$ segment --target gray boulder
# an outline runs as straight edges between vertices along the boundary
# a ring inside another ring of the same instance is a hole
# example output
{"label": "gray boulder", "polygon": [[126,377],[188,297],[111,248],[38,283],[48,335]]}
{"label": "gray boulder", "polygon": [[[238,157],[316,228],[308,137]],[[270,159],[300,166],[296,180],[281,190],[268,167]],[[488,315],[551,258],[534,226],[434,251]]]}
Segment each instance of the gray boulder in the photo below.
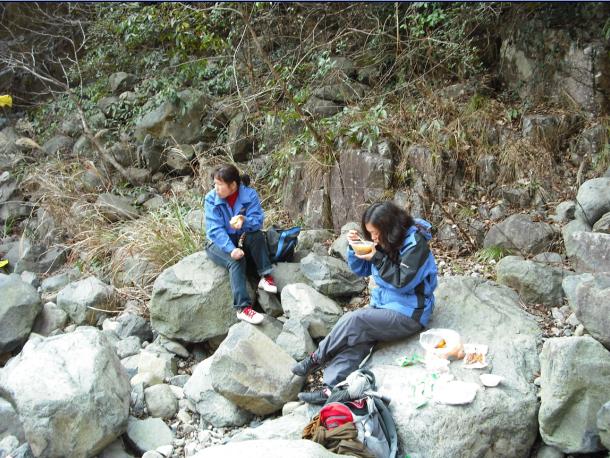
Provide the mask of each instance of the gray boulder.
{"label": "gray boulder", "polygon": [[129,198],[108,193],[104,193],[99,195],[95,203],[95,208],[107,219],[111,222],[114,222],[124,220],[132,220],[138,218],[138,211],[132,204],[132,199]]}
{"label": "gray boulder", "polygon": [[126,437],[127,441],[140,455],[150,450],[154,450],[159,447],[166,445],[171,445],[174,438],[172,431],[160,418],[149,418],[142,420],[133,417],[129,417]]}
{"label": "gray boulder", "polygon": [[316,98],[324,100],[329,100],[341,104],[347,104],[355,102],[361,99],[369,89],[369,87],[361,83],[353,81],[341,81],[334,84],[325,85],[314,90],[312,94]]}
{"label": "gray boulder", "polygon": [[575,212],[576,208],[576,204],[573,200],[570,200],[559,203],[555,210],[555,214],[551,218],[556,222],[560,223],[564,223],[574,219]]}
{"label": "gray boulder", "polygon": [[101,111],[107,118],[113,118],[115,109],[113,108],[121,103],[120,97],[116,96],[109,96],[101,98],[97,103],[97,106]]}
{"label": "gray boulder", "polygon": [[327,100],[312,96],[307,101],[302,108],[304,112],[309,114],[314,118],[334,116],[333,115],[339,112],[343,109],[342,105],[331,100]]}
{"label": "gray boulder", "polygon": [[195,157],[195,150],[192,145],[185,144],[167,149],[166,164],[171,170],[178,173],[183,173],[192,172],[193,170],[192,162]]}
{"label": "gray boulder", "polygon": [[55,246],[48,248],[38,245],[29,245],[22,253],[20,258],[14,266],[15,273],[20,273],[26,271],[41,273],[50,273],[58,269],[65,263],[67,256],[67,252],[65,248],[60,246]]}
{"label": "gray boulder", "polygon": [[290,318],[301,322],[306,325],[309,333],[311,337],[316,338],[323,337],[327,335],[343,313],[341,307],[331,299],[323,295],[311,287],[305,284],[298,283],[286,286],[281,293],[281,301],[286,315]]}
{"label": "gray boulder", "polygon": [[204,93],[193,89],[185,89],[177,94],[178,102],[166,101],[157,108],[146,114],[136,122],[135,130],[137,139],[143,140],[148,134],[157,139],[168,138],[179,144],[195,144],[202,135],[201,122],[202,115],[206,112],[209,102]]}
{"label": "gray boulder", "polygon": [[463,368],[463,361],[451,362],[450,371],[460,381],[479,383],[479,373],[491,372],[503,376],[504,382],[497,388],[480,390],[471,404],[458,407],[431,403],[418,408],[427,398],[423,390],[430,390],[437,383],[422,366],[400,367],[396,361],[410,355],[423,353],[417,337],[379,347],[368,364],[377,377],[378,390],[392,399],[390,407],[397,426],[399,440],[406,453],[413,457],[437,458],[454,456],[473,457],[485,456],[492,449],[494,457],[528,456],[536,437],[538,403],[535,386],[532,382],[539,370],[537,346],[541,340],[541,332],[533,317],[520,308],[518,295],[509,288],[480,279],[463,277],[441,278],[436,294],[436,307],[429,328],[448,328],[457,330],[465,343],[483,343],[489,346],[488,358],[490,365],[482,371]]}
{"label": "gray boulder", "polygon": [[141,349],[141,344],[140,339],[136,336],[131,336],[124,339],[118,341],[115,345],[117,355],[121,359],[138,354]]}
{"label": "gray boulder", "polygon": [[302,272],[312,283],[313,287],[324,295],[331,297],[354,296],[360,294],[366,287],[366,283],[363,278],[356,275],[344,261],[330,256],[321,256],[311,253],[300,262]]}
{"label": "gray boulder", "polygon": [[169,385],[165,384],[158,384],[147,388],[144,391],[146,405],[150,416],[161,418],[169,418],[175,415],[178,410],[178,401]]}
{"label": "gray boulder", "polygon": [[610,272],[605,273],[589,274],[584,274],[566,278],[563,282],[563,286],[570,306],[575,313],[578,319],[592,336],[602,343],[606,348],[610,348]]}
{"label": "gray boulder", "polygon": [[563,227],[561,230],[567,257],[572,257],[575,253],[578,248],[578,244],[573,241],[573,237],[575,233],[582,232],[588,232],[592,230],[591,226],[584,222],[577,219],[571,221]]}
{"label": "gray boulder", "polygon": [[195,454],[192,458],[222,458],[242,456],[247,456],[251,458],[332,458],[344,456],[335,454],[329,451],[319,444],[308,440],[300,439],[298,440],[260,440],[240,442],[235,442],[225,445],[220,445],[209,447]]}
{"label": "gray boulder", "polygon": [[523,259],[522,257],[516,256],[507,256],[500,260],[496,267],[497,277],[497,282],[510,287],[518,292],[519,296],[527,303],[540,303],[551,306],[562,305],[564,296],[564,292],[562,286],[562,282],[564,278],[572,273],[563,269]]}
{"label": "gray boulder", "polygon": [[516,250],[523,254],[536,254],[541,252],[548,251],[555,233],[549,224],[533,222],[529,216],[521,214],[513,214],[501,223],[494,225],[486,235],[483,243],[484,247],[497,246],[512,250]]}
{"label": "gray boulder", "polygon": [[[241,323],[231,327],[226,339],[222,343],[213,356],[210,371],[214,390],[240,407],[257,415],[266,415],[280,410],[287,401],[294,400],[302,385],[303,379],[292,374],[291,368],[296,362],[293,358],[255,327],[246,323]],[[273,358],[268,357],[273,354]]]}
{"label": "gray boulder", "polygon": [[245,113],[238,113],[229,123],[227,133],[227,147],[232,158],[236,161],[245,161],[249,158],[249,154],[253,153],[253,148],[255,140],[253,128],[248,121],[248,119]]}
{"label": "gray boulder", "polygon": [[540,253],[533,257],[532,259],[534,262],[552,265],[558,266],[562,266],[563,262],[563,258],[561,254],[553,252],[543,252],[545,253]]}
{"label": "gray boulder", "polygon": [[123,339],[132,336],[136,336],[143,341],[152,341],[152,330],[149,322],[140,316],[132,313],[122,313],[116,320],[118,324],[115,331],[118,336]]}
{"label": "gray boulder", "polygon": [[347,262],[347,251],[349,244],[346,237],[347,232],[351,230],[357,230],[360,234],[362,230],[360,224],[356,222],[349,222],[341,227],[340,232],[340,236],[335,239],[330,248],[330,254],[340,258]]}
{"label": "gray boulder", "polygon": [[0,296],[2,299],[0,302],[0,354],[14,350],[24,343],[27,339],[30,333],[37,315],[39,314],[42,308],[40,297],[35,289],[30,285],[22,281],[19,275],[14,274],[8,275],[0,274]]}
{"label": "gray boulder", "polygon": [[591,179],[587,181],[580,186],[576,198],[576,206],[575,217],[591,226],[593,226],[603,214],[610,212],[610,178],[605,177]]}
{"label": "gray boulder", "polygon": [[25,434],[17,413],[11,403],[0,396],[0,439],[11,435],[17,437],[21,443],[25,440]]}
{"label": "gray boulder", "polygon": [[282,316],[284,312],[280,301],[277,294],[271,294],[260,289],[258,289],[256,295],[257,293],[257,300],[258,304],[263,310],[266,314],[272,317],[277,317]]}
{"label": "gray boulder", "polygon": [[37,316],[33,326],[32,331],[43,336],[48,336],[55,331],[63,328],[66,324],[68,317],[67,313],[58,307],[53,302],[49,302],[44,304],[42,311]]}
{"label": "gray boulder", "polygon": [[610,212],[608,212],[601,216],[598,220],[593,226],[592,230],[595,232],[600,232],[608,234],[610,234]]}
{"label": "gray boulder", "polygon": [[288,354],[296,360],[299,361],[303,359],[314,351],[315,351],[316,347],[308,332],[307,326],[299,320],[293,319],[289,319],[284,325],[281,333],[276,340],[277,345],[284,349]]}
{"label": "gray boulder", "polygon": [[156,267],[147,259],[139,253],[135,253],[127,248],[121,247],[113,252],[111,262],[113,266],[113,282],[117,287],[130,286],[137,286],[143,288],[151,284],[158,272]]}
{"label": "gray boulder", "polygon": [[88,321],[93,322],[99,314],[99,310],[113,309],[113,303],[115,299],[115,292],[113,287],[103,282],[95,277],[89,277],[82,280],[70,283],[59,292],[57,298],[57,306],[66,312],[74,323],[79,325]]}
{"label": "gray boulder", "polygon": [[150,306],[151,327],[168,338],[178,339],[189,342],[200,342],[227,334],[231,325],[237,322],[236,314],[232,306],[233,300],[227,271],[210,260],[205,252],[197,252],[183,259],[178,263],[162,272],[154,283]]}
{"label": "gray boulder", "polygon": [[569,255],[574,267],[577,272],[610,272],[610,234],[591,232],[576,232],[571,235],[570,240],[572,253]]}
{"label": "gray boulder", "polygon": [[205,232],[205,227],[206,223],[204,210],[199,208],[195,208],[190,210],[184,218],[184,222],[190,229],[199,233]]}
{"label": "gray boulder", "polygon": [[110,91],[114,94],[118,95],[133,88],[137,80],[136,76],[132,74],[124,72],[117,72],[110,75],[108,80]]}
{"label": "gray boulder", "polygon": [[26,438],[35,456],[94,456],[126,430],[129,410],[130,386],[127,377],[110,345],[101,332],[91,327],[81,327],[72,333],[29,342],[18,356],[9,361],[0,375],[0,390],[7,394],[11,403],[15,406],[23,425]]}
{"label": "gray boulder", "polygon": [[299,263],[290,263],[284,262],[275,264],[272,272],[278,291],[279,295],[287,285],[298,283],[311,284],[310,280],[305,276],[301,270]]}
{"label": "gray boulder", "polygon": [[63,135],[58,135],[53,137],[46,142],[42,145],[42,149],[46,154],[50,156],[59,155],[72,152],[74,141],[73,139],[67,136]]}
{"label": "gray boulder", "polygon": [[610,400],[601,407],[597,414],[597,429],[598,427],[601,442],[606,449],[610,450]]}
{"label": "gray boulder", "polygon": [[289,413],[276,418],[272,418],[265,420],[259,425],[247,428],[231,437],[230,442],[260,440],[269,440],[286,439],[293,440],[300,439],[305,426],[319,409],[321,407],[300,403],[296,403],[298,406]]}
{"label": "gray boulder", "polygon": [[603,449],[596,423],[597,412],[610,397],[610,353],[601,344],[589,336],[553,338],[546,341],[540,354],[541,374],[541,402],[539,416],[540,433],[545,443],[561,450],[565,453],[592,453]]}
{"label": "gray boulder", "polygon": [[196,366],[191,377],[184,386],[184,393],[187,398],[194,403],[201,418],[215,427],[237,426],[241,426],[247,423],[252,418],[252,414],[240,408],[235,404],[223,396],[217,393],[213,388],[211,380],[210,368],[212,363],[212,358],[208,358]]}

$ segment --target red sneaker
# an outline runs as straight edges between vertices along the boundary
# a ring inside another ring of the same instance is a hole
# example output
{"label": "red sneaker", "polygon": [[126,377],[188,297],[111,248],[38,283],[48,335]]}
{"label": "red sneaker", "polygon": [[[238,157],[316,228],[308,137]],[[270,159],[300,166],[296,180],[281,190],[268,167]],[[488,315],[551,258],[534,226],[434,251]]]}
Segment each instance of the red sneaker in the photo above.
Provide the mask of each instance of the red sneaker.
{"label": "red sneaker", "polygon": [[254,310],[251,306],[247,306],[237,313],[237,318],[243,321],[253,324],[260,324],[264,320],[264,316]]}
{"label": "red sneaker", "polygon": [[274,294],[278,293],[277,292],[277,287],[275,284],[274,278],[270,275],[266,275],[261,278],[261,279],[258,285],[258,288],[262,289],[265,291]]}

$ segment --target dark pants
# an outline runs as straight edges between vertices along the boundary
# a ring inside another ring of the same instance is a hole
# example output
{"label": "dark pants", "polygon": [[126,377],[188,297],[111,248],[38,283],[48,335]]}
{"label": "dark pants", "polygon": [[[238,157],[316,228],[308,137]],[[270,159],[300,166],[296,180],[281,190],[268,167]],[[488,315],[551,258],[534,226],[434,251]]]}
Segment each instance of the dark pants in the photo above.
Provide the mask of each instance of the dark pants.
{"label": "dark pants", "polygon": [[[237,261],[231,258],[230,253],[226,253],[212,242],[207,246],[206,251],[210,259],[215,263],[229,270],[230,280],[233,297],[233,308],[240,309],[253,304],[247,290],[247,262],[253,263],[256,267],[257,273],[261,276],[270,274],[272,271],[272,264],[270,261],[265,236],[261,230],[254,232],[248,232],[243,242],[243,250],[246,255]],[[231,236],[232,240],[237,247],[239,237],[237,236]]]}
{"label": "dark pants", "polygon": [[321,364],[327,363],[323,376],[325,384],[332,387],[342,381],[352,372],[357,369],[359,365],[369,352],[376,342],[399,340],[410,336],[422,330],[421,324],[403,314],[392,310],[368,307],[350,312],[342,316],[328,335],[320,343],[314,355]]}

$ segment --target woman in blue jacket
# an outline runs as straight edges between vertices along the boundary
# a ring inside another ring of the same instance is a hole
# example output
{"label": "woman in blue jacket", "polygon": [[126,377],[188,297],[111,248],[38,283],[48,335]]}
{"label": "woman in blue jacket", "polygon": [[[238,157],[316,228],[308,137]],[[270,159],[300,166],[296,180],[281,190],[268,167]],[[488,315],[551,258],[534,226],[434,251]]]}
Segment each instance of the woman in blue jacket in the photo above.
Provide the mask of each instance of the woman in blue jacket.
{"label": "woman in blue jacket", "polygon": [[[437,266],[427,243],[430,238],[430,224],[423,220],[412,218],[407,212],[390,202],[372,204],[364,213],[362,219],[362,230],[366,238],[376,244],[369,254],[357,255],[350,246],[348,250],[348,262],[352,270],[360,276],[373,276],[376,286],[371,292],[370,306],[346,314],[338,321],[329,334],[320,343],[316,351],[292,368],[293,373],[302,376],[324,365],[324,383],[327,387],[320,391],[299,394],[299,399],[312,403],[324,403],[332,387],[343,380],[359,366],[376,342],[403,339],[421,331],[430,319],[434,306],[433,292],[437,285]],[[353,242],[360,238],[357,232],[352,230],[347,233],[348,241]]]}
{"label": "woman in blue jacket", "polygon": [[212,174],[215,188],[206,194],[204,203],[206,223],[206,231],[209,242],[206,251],[212,261],[229,270],[231,287],[233,295],[233,305],[239,319],[254,324],[262,323],[264,316],[252,309],[252,301],[246,288],[246,258],[253,262],[261,278],[258,287],[270,293],[277,293],[277,288],[271,275],[272,267],[268,252],[265,236],[261,230],[263,225],[264,215],[257,192],[249,186],[250,182],[248,175],[241,175],[235,166],[228,164],[216,168]]}

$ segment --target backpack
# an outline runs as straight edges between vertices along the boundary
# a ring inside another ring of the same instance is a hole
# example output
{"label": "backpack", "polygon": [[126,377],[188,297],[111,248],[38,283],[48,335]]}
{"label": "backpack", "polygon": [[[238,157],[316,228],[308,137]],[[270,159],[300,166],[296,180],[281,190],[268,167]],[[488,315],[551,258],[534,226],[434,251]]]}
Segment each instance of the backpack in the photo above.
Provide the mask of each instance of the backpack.
{"label": "backpack", "polygon": [[[363,443],[376,458],[395,458],[397,453],[397,435],[396,426],[388,407],[389,400],[382,397],[375,390],[375,383],[374,376],[370,371],[361,369],[353,372],[345,381],[339,384],[333,389],[327,402],[320,411],[320,424],[324,426],[323,419],[328,417],[331,423],[341,423],[347,416],[340,406],[346,406],[350,411],[358,431],[358,440]],[[351,399],[358,390],[361,397],[357,399]],[[350,382],[354,385],[360,386],[350,386]]]}
{"label": "backpack", "polygon": [[287,229],[281,229],[275,226],[273,226],[266,231],[266,237],[269,254],[270,259],[272,263],[282,262],[286,262],[291,260],[296,247],[301,228],[297,226]]}

